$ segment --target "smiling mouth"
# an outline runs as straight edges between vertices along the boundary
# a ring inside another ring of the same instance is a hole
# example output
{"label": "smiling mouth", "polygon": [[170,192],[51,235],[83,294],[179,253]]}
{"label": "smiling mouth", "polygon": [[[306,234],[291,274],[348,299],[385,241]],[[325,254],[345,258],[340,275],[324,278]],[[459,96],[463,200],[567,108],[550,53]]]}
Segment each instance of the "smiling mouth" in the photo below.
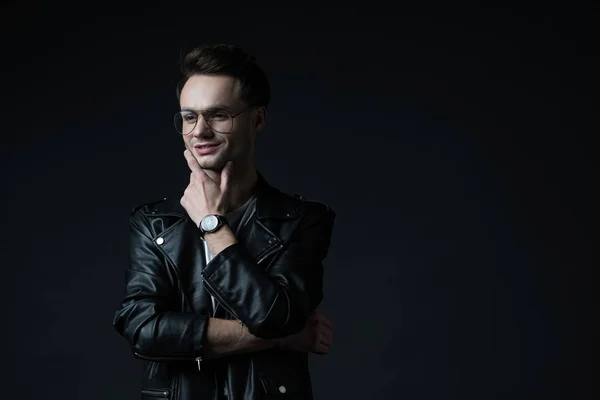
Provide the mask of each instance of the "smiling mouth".
{"label": "smiling mouth", "polygon": [[219,144],[217,143],[210,143],[206,144],[196,144],[192,147],[198,148],[211,147],[217,146]]}
{"label": "smiling mouth", "polygon": [[194,145],[194,149],[196,154],[202,155],[210,153],[214,151],[220,144],[205,144],[201,145]]}

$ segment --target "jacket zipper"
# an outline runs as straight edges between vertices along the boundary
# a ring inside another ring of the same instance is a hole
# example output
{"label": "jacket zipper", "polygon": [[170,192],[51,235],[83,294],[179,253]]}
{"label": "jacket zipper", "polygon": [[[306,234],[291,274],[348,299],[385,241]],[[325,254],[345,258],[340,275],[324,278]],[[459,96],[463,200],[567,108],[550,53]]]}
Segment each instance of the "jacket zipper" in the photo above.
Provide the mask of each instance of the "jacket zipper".
{"label": "jacket zipper", "polygon": [[279,244],[279,245],[274,247],[265,253],[257,262],[258,265],[268,257],[274,253],[279,250],[283,247],[283,244]]}
{"label": "jacket zipper", "polygon": [[[139,358],[142,359],[150,361],[173,361],[171,360],[184,361],[189,360],[189,356],[182,356],[178,357],[174,356],[164,357],[150,356],[152,357],[144,356],[137,352],[134,352],[134,355]],[[201,356],[199,356],[194,359],[196,361],[198,368],[199,371],[201,371],[201,364],[202,360],[203,360]]]}
{"label": "jacket zipper", "polygon": [[165,398],[169,396],[169,391],[165,390],[155,389],[142,389],[141,392],[142,395],[145,395],[157,397],[165,397]]}
{"label": "jacket zipper", "polygon": [[204,279],[204,273],[201,273],[201,277],[203,278],[203,282],[205,282],[209,288],[213,293],[210,294],[212,295],[218,299],[220,304],[231,314],[232,314],[237,321],[241,324],[243,325],[242,321],[238,318],[236,314],[230,307],[226,302],[224,302],[222,298],[208,280]]}
{"label": "jacket zipper", "polygon": [[141,359],[147,360],[150,361],[156,361],[185,360],[189,360],[190,356],[163,356],[165,357],[157,356],[146,356],[141,354],[137,352],[134,352],[135,356]]}

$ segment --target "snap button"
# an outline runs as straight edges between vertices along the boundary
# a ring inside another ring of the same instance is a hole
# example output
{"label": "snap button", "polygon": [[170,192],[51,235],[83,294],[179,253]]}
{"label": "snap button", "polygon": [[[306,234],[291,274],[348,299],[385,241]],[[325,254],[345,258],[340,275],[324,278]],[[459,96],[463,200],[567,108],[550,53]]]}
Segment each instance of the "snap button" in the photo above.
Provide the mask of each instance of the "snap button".
{"label": "snap button", "polygon": [[287,213],[286,216],[287,217],[289,218],[291,215],[290,213]]}
{"label": "snap button", "polygon": [[281,386],[278,388],[280,393],[286,393],[286,391],[287,391],[285,386],[281,385],[283,386]]}
{"label": "snap button", "polygon": [[156,242],[158,245],[162,245],[164,242],[164,238],[160,237],[156,239]]}
{"label": "snap button", "polygon": [[275,238],[271,237],[270,239],[269,237],[268,243],[271,244],[275,243]]}

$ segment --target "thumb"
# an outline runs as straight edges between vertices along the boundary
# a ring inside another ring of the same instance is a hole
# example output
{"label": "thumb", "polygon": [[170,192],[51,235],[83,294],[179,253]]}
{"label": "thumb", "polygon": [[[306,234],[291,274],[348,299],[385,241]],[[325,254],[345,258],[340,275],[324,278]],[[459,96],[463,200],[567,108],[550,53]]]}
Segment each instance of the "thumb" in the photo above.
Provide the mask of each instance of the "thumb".
{"label": "thumb", "polygon": [[223,190],[228,188],[232,172],[233,163],[232,161],[228,161],[224,166],[222,170],[221,171],[221,189]]}

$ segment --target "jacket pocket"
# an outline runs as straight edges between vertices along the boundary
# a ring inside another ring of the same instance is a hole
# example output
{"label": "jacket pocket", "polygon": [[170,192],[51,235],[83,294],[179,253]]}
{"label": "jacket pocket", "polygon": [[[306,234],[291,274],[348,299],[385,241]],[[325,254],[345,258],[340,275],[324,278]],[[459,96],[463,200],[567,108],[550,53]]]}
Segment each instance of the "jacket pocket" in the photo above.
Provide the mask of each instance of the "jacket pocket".
{"label": "jacket pocket", "polygon": [[170,397],[170,390],[168,389],[142,389],[141,392],[142,396],[142,400],[148,400],[169,399]]}

